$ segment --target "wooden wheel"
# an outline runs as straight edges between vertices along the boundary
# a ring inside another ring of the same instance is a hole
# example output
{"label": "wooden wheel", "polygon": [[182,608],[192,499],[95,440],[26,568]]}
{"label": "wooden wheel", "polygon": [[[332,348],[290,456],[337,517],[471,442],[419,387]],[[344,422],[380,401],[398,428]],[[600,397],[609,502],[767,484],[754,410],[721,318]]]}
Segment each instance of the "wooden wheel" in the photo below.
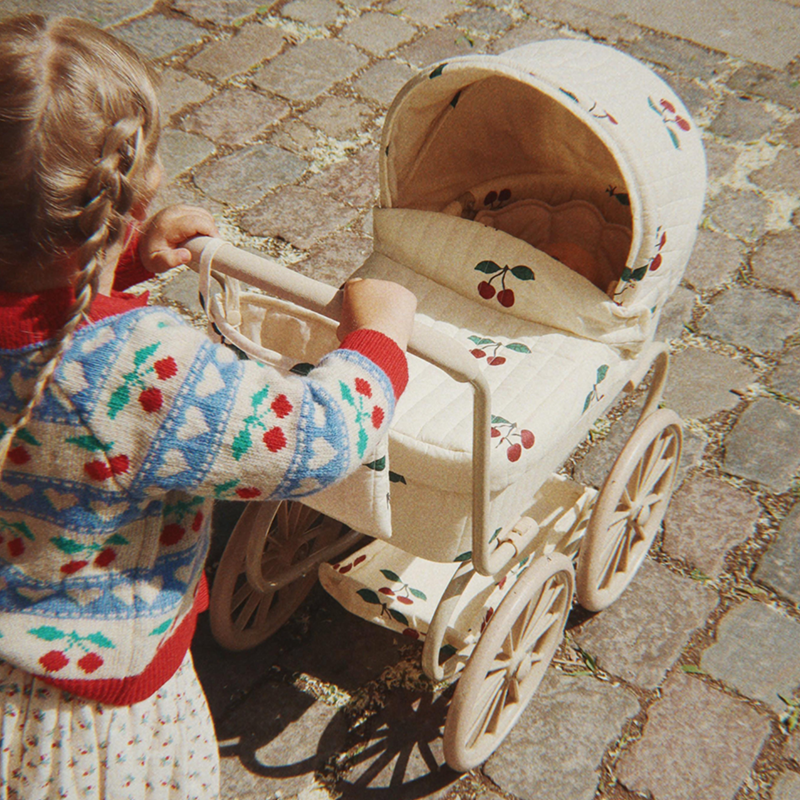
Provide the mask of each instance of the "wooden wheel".
{"label": "wooden wheel", "polygon": [[[297,502],[250,502],[242,514],[225,549],[213,581],[210,604],[210,622],[213,635],[220,645],[231,650],[244,650],[260,644],[280,628],[306,597],[316,581],[316,563],[310,563],[307,570],[303,569],[303,562],[312,560],[313,555],[336,540],[342,525]],[[252,536],[266,538],[257,567],[263,582],[278,584],[259,592],[247,579],[248,542]],[[286,575],[294,578],[290,583],[281,579]]]}
{"label": "wooden wheel", "polygon": [[572,561],[562,554],[554,553],[536,561],[526,569],[492,616],[458,682],[445,725],[443,744],[446,761],[455,770],[466,771],[484,762],[501,743],[534,694],[562,638],[564,626],[572,604],[574,582]]}
{"label": "wooden wheel", "polygon": [[613,466],[597,499],[579,554],[577,572],[577,593],[580,604],[590,611],[602,610],[616,600],[632,579],[645,557],[660,527],[673,490],[682,447],[681,419],[671,410],[659,409],[638,424]]}

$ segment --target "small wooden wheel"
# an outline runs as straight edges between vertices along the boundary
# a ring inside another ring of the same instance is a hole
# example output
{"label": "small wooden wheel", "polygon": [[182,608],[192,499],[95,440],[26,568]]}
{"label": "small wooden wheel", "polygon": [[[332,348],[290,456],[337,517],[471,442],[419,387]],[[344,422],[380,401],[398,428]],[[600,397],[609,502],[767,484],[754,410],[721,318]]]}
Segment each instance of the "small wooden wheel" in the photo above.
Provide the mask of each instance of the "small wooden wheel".
{"label": "small wooden wheel", "polygon": [[658,409],[638,424],[613,466],[596,501],[579,553],[577,571],[577,596],[581,605],[592,612],[602,610],[616,600],[632,579],[645,557],[659,529],[673,490],[682,447],[682,431],[680,418],[672,410]]}
{"label": "small wooden wheel", "polygon": [[450,767],[459,771],[469,770],[485,761],[501,743],[533,696],[562,638],[564,626],[572,604],[574,581],[572,561],[562,554],[554,553],[536,561],[526,569],[490,619],[458,682],[446,720],[443,740],[445,759]]}
{"label": "small wooden wheel", "polygon": [[244,650],[258,645],[278,630],[304,600],[316,581],[317,571],[315,566],[290,582],[262,592],[254,588],[248,581],[246,564],[249,538],[268,532],[260,560],[260,572],[263,580],[281,583],[281,575],[296,571],[291,567],[309,559],[316,552],[332,543],[338,536],[342,524],[298,503],[284,501],[280,502],[252,502],[248,504],[235,527],[221,559],[213,581],[210,604],[210,622],[213,635],[220,645],[231,650]]}

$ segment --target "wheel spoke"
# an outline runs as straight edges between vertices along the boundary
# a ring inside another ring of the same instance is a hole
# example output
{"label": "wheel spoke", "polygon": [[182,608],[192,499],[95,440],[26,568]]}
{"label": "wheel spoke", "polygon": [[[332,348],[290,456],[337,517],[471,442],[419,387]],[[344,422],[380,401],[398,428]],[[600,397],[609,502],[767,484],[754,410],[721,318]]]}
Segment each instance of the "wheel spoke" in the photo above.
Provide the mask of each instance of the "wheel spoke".
{"label": "wheel spoke", "polygon": [[271,534],[278,541],[285,542],[291,529],[290,512],[287,502],[280,502],[276,516],[276,521]]}
{"label": "wheel spoke", "polygon": [[599,588],[607,588],[619,572],[624,572],[627,568],[630,537],[630,526],[626,525],[623,535],[616,540],[614,548],[610,558],[606,561],[601,571],[601,578],[599,582]]}
{"label": "wheel spoke", "polygon": [[498,695],[502,695],[505,681],[505,672],[503,671],[491,676],[487,675],[482,687],[482,691],[478,700],[474,705],[475,711],[465,740],[470,748],[485,730],[495,706]]}
{"label": "wheel spoke", "polygon": [[254,591],[250,585],[246,580],[234,593],[231,599],[231,610],[234,611],[240,607]]}
{"label": "wheel spoke", "polygon": [[239,631],[243,631],[247,626],[251,618],[259,606],[263,598],[268,606],[270,605],[272,597],[262,595],[252,590],[250,595],[247,599],[242,609],[237,616],[235,622],[235,626]]}
{"label": "wheel spoke", "polygon": [[644,473],[640,494],[649,494],[657,484],[673,463],[675,458],[675,452],[667,452],[675,449],[671,446],[674,442],[674,437],[666,431],[657,442],[658,445],[656,457],[649,457]]}

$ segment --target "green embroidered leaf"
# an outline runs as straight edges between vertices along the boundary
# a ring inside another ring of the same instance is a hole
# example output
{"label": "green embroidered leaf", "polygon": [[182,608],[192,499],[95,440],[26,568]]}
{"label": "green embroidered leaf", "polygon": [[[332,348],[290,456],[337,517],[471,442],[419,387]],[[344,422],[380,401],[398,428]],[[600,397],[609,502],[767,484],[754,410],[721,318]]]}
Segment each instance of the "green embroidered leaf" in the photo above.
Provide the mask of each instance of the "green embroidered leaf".
{"label": "green embroidered leaf", "polygon": [[627,268],[624,268],[621,274],[621,280],[624,281],[629,281],[632,275],[632,271],[630,268],[626,267]]}
{"label": "green embroidered leaf", "polygon": [[244,428],[235,437],[232,444],[232,454],[235,460],[239,461],[249,450],[252,446],[252,438],[248,428]]}
{"label": "green embroidered leaf", "polygon": [[359,429],[357,451],[359,458],[363,457],[363,456],[366,451],[369,442],[369,438],[364,428]]}
{"label": "green embroidered leaf", "polygon": [[502,530],[502,527],[498,527],[495,531],[490,538],[489,543],[493,541],[498,537]]}
{"label": "green embroidered leaf", "polygon": [[109,418],[114,419],[119,412],[127,405],[130,400],[130,391],[127,383],[123,383],[114,391],[109,399],[108,406],[108,414]]}
{"label": "green embroidered leaf", "polygon": [[314,368],[314,365],[306,362],[302,362],[294,365],[290,370],[290,372],[303,376],[307,376]]}
{"label": "green embroidered leaf", "polygon": [[269,387],[265,386],[260,390],[253,395],[251,399],[251,405],[253,409],[258,408],[267,398],[269,394]]}
{"label": "green embroidered leaf", "polygon": [[429,78],[432,79],[441,76],[445,67],[447,66],[447,62],[446,62],[439,65],[430,73]]}
{"label": "green embroidered leaf", "polygon": [[116,533],[109,537],[105,542],[105,546],[112,545],[125,545],[129,544],[129,540],[128,540],[120,534]]}
{"label": "green embroidered leaf", "polygon": [[646,265],[637,269],[633,271],[632,275],[633,281],[638,281],[642,279],[646,274],[648,269]]}
{"label": "green embroidered leaf", "polygon": [[150,636],[156,635],[160,635],[167,631],[172,623],[172,619],[168,619],[160,625],[155,628],[150,632]]}
{"label": "green embroidered leaf", "polygon": [[380,572],[389,580],[395,582],[401,582],[400,577],[394,572],[388,569],[381,569]]}
{"label": "green embroidered leaf", "polygon": [[653,98],[648,97],[648,104],[651,109],[660,115],[661,115],[661,110],[657,107],[652,99]]}
{"label": "green embroidered leaf", "polygon": [[428,600],[426,594],[420,590],[410,587],[409,586],[409,590],[412,595],[418,599],[424,601]]}
{"label": "green embroidered leaf", "polygon": [[388,610],[390,615],[398,622],[404,625],[409,626],[409,621],[407,617],[399,611],[389,608]]}
{"label": "green embroidered leaf", "polygon": [[583,413],[585,413],[588,409],[591,403],[592,397],[593,399],[594,392],[590,392],[587,396],[584,405],[582,414]]}
{"label": "green embroidered leaf", "polygon": [[511,268],[512,275],[522,281],[529,281],[535,279],[535,274],[529,267],[522,265]]}
{"label": "green embroidered leaf", "polygon": [[89,641],[99,648],[108,649],[116,649],[112,641],[99,632],[96,632],[82,638],[86,641]]}
{"label": "green embroidered leaf", "polygon": [[472,557],[471,551],[467,551],[457,556],[454,560],[456,562],[464,562],[469,561]]}
{"label": "green embroidered leaf", "polygon": [[12,524],[11,523],[11,527],[21,533],[30,540],[35,540],[34,536],[30,529],[24,521],[20,521]]}
{"label": "green embroidered leaf", "polygon": [[54,641],[62,639],[66,637],[66,634],[62,631],[51,626],[43,626],[30,630],[27,632],[44,641]]}
{"label": "green embroidered leaf", "polygon": [[492,424],[512,424],[507,420],[499,416],[492,415],[491,420]]}
{"label": "green embroidered leaf", "polygon": [[219,497],[226,492],[236,487],[240,483],[239,479],[233,479],[215,487],[214,493],[216,497]]}
{"label": "green embroidered leaf", "polygon": [[475,270],[486,274],[492,274],[500,271],[501,269],[498,264],[490,260],[484,260],[476,265]]}
{"label": "green embroidered leaf", "polygon": [[383,471],[386,466],[386,457],[384,456],[379,459],[369,463],[363,464],[367,468],[376,471]]}
{"label": "green embroidered leaf", "polygon": [[93,435],[83,435],[85,436],[71,437],[65,439],[66,443],[74,444],[81,448],[90,452],[109,452],[112,448],[114,443],[104,444]]}
{"label": "green embroidered leaf", "polygon": [[673,145],[676,149],[680,149],[680,143],[677,134],[671,128],[667,127],[667,130],[670,136]]}
{"label": "green embroidered leaf", "polygon": [[134,365],[137,367],[141,366],[148,358],[154,354],[160,345],[160,343],[156,342],[138,350],[134,355]]}
{"label": "green embroidered leaf", "polygon": [[469,337],[469,340],[476,344],[480,346],[488,344],[492,344],[494,343],[493,339],[481,337],[477,335],[473,335]]}
{"label": "green embroidered leaf", "polygon": [[560,91],[572,100],[577,103],[579,102],[579,101],[576,95],[569,91],[563,88],[560,88]]}
{"label": "green embroidered leaf", "polygon": [[531,352],[530,348],[525,345],[521,343],[512,343],[505,345],[508,350],[509,349],[515,352],[530,354]]}
{"label": "green embroidered leaf", "polygon": [[407,485],[406,480],[403,475],[390,471],[389,472],[389,479],[391,483],[401,483]]}
{"label": "green embroidered leaf", "polygon": [[16,432],[16,437],[24,442],[33,446],[41,446],[41,444],[27,429],[24,428]]}
{"label": "green embroidered leaf", "polygon": [[367,603],[381,605],[381,602],[378,596],[374,591],[367,589],[361,589],[356,592]]}
{"label": "green embroidered leaf", "polygon": [[83,551],[84,550],[84,546],[75,541],[62,536],[57,536],[50,539],[51,543],[55,545],[61,551],[69,555],[73,555]]}
{"label": "green embroidered leaf", "polygon": [[603,381],[608,373],[609,367],[608,365],[601,365],[597,371],[597,377],[596,382],[599,383]]}
{"label": "green embroidered leaf", "polygon": [[343,399],[350,405],[355,407],[356,404],[351,391],[347,385],[342,381],[340,381],[340,391]]}

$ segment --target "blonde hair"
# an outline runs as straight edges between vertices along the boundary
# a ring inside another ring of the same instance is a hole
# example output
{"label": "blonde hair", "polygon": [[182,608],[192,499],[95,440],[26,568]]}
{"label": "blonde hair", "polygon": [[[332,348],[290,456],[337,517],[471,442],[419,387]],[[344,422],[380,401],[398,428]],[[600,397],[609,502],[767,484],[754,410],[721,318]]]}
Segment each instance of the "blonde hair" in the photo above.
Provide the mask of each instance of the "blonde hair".
{"label": "blonde hair", "polygon": [[87,314],[96,290],[99,264],[107,250],[122,240],[137,204],[149,201],[159,133],[159,118],[152,71],[132,49],[109,34],[79,20],[28,15],[0,23],[0,273],[24,269],[46,271],[68,254],[77,268],[73,279],[74,301],[62,326],[49,345],[29,398],[0,438],[0,472],[15,435],[27,425],[77,327]]}

